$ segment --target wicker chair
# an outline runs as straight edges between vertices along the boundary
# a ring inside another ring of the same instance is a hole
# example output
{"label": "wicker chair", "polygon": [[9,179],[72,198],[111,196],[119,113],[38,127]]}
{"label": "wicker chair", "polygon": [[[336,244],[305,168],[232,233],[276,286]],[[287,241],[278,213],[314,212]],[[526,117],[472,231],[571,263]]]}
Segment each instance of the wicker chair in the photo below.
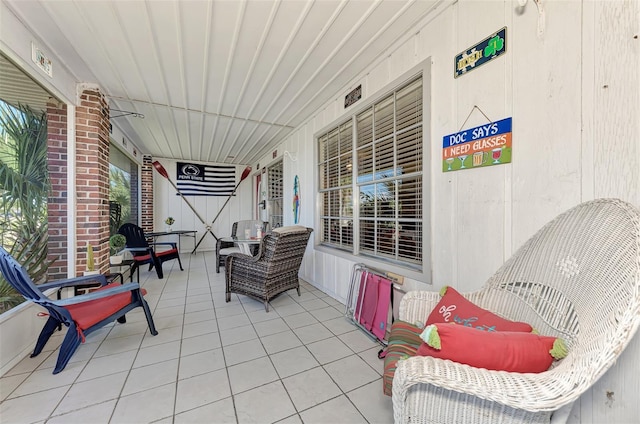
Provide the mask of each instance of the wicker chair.
{"label": "wicker chair", "polygon": [[[257,220],[244,220],[242,221],[234,222],[232,228],[231,237],[235,237],[239,234],[241,237],[245,234],[245,230],[250,230],[250,237],[257,237],[257,228],[261,226],[262,234],[264,234],[268,231],[269,223]],[[217,239],[216,246],[216,272],[219,273],[220,266],[224,266],[225,262],[226,256],[232,253],[240,253],[240,249],[232,242],[223,241],[222,239]]]}
{"label": "wicker chair", "polygon": [[[609,369],[634,335],[640,322],[640,211],[632,205],[613,199],[601,199],[582,204],[564,213],[546,225],[528,241],[492,276],[481,290],[464,296],[477,304],[510,319],[528,322],[542,334],[562,337],[568,342],[569,354],[549,370],[538,374],[513,373],[480,369],[445,360],[418,356],[399,361],[394,377],[392,392],[395,423],[521,423],[549,423],[555,410],[568,415],[572,404]],[[439,300],[439,293],[411,292],[403,297],[400,307],[400,319],[410,322],[423,321]]]}
{"label": "wicker chair", "polygon": [[312,229],[300,226],[278,228],[266,234],[260,243],[258,254],[254,257],[238,253],[233,253],[227,256],[225,265],[226,281],[226,302],[231,301],[231,293],[242,294],[263,301],[267,312],[269,311],[268,301],[282,292],[295,288],[300,293],[298,273]]}

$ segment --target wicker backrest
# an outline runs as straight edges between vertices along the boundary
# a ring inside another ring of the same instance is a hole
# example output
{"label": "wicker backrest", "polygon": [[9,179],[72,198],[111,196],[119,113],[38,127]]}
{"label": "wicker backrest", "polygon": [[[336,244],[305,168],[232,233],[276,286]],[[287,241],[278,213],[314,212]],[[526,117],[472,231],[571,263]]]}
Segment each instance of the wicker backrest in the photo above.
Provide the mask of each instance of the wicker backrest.
{"label": "wicker backrest", "polygon": [[577,385],[595,381],[613,362],[617,356],[628,343],[640,324],[640,211],[630,204],[614,199],[600,199],[579,205],[562,214],[546,225],[520,248],[490,279],[482,290],[471,297],[486,307],[496,311],[509,318],[527,321],[542,333],[560,336],[566,339],[570,348],[568,357],[559,363],[559,367],[569,367],[575,362],[581,362],[590,374],[573,375]]}
{"label": "wicker backrest", "polygon": [[265,234],[261,243],[258,255],[261,262],[266,262],[271,270],[278,270],[275,272],[284,272],[293,270],[298,271],[302,261],[312,229],[300,226],[294,226],[290,227],[281,227]]}

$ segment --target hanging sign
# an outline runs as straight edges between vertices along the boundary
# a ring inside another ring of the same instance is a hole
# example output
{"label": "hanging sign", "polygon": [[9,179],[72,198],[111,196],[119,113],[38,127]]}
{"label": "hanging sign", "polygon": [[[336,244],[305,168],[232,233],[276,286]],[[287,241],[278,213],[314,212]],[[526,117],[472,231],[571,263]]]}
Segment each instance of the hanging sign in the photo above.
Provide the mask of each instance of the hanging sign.
{"label": "hanging sign", "polygon": [[457,55],[454,61],[454,79],[496,58],[506,52],[506,27],[505,27],[473,46]]}
{"label": "hanging sign", "polygon": [[512,148],[512,117],[444,136],[443,141],[443,154],[442,158],[443,172],[457,171],[462,169],[466,169],[497,165],[511,162]]}
{"label": "hanging sign", "polygon": [[345,109],[353,104],[362,98],[362,87],[363,86],[359,85],[357,87],[350,92],[345,96],[344,107]]}

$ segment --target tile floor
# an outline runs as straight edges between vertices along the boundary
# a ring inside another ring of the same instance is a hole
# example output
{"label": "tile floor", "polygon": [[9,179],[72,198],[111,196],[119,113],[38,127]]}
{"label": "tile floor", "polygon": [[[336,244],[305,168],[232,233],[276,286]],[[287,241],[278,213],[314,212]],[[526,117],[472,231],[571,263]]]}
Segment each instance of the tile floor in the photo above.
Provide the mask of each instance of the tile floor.
{"label": "tile floor", "polygon": [[225,303],[224,273],[215,274],[215,254],[207,252],[194,255],[183,254],[184,273],[172,261],[165,264],[165,278],[159,281],[154,272],[141,271],[141,277],[159,334],[150,336],[141,308],[127,315],[127,323],[110,325],[90,335],[61,374],[51,375],[64,331],[55,335],[37,358],[26,358],[0,379],[0,423],[11,423],[164,423],[389,423],[393,422],[391,399],[382,394],[382,361],[377,358],[379,346],[343,317],[344,305],[308,284],[303,284],[300,297],[292,290],[274,299],[267,314],[261,302],[233,294],[231,303]]}

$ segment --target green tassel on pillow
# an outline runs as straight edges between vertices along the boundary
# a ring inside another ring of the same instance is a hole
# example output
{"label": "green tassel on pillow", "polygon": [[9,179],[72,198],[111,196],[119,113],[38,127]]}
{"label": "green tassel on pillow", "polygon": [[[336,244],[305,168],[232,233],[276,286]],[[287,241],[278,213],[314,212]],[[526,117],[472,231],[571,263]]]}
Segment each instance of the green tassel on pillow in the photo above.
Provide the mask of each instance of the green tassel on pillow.
{"label": "green tassel on pillow", "polygon": [[558,360],[566,357],[568,353],[568,351],[565,343],[562,339],[558,338],[554,341],[553,347],[549,352],[552,357]]}
{"label": "green tassel on pillow", "polygon": [[441,341],[436,325],[430,325],[425,328],[425,330],[421,333],[420,337],[427,345],[435,349],[440,350],[441,348]]}
{"label": "green tassel on pillow", "polygon": [[442,287],[439,293],[440,296],[443,297],[444,297],[449,286],[445,286],[443,287]]}

